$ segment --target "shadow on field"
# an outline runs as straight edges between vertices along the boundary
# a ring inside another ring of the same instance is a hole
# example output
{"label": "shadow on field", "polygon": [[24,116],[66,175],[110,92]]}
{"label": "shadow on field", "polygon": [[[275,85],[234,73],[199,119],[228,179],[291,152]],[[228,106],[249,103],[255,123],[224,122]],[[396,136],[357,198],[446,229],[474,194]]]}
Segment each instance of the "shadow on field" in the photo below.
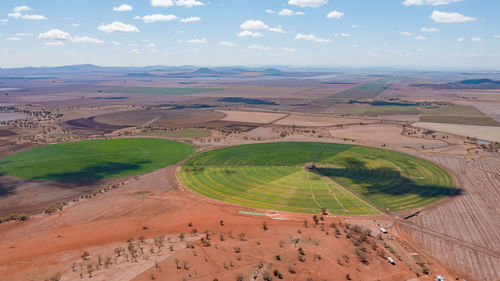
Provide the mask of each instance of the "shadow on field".
{"label": "shadow on field", "polygon": [[401,175],[398,170],[387,168],[370,168],[363,162],[353,158],[349,158],[341,161],[345,168],[316,167],[315,171],[320,174],[329,177],[334,177],[338,179],[349,179],[353,184],[358,185],[363,187],[363,191],[360,191],[361,195],[368,196],[379,193],[391,195],[395,195],[416,194],[422,197],[427,198],[446,196],[457,196],[463,194],[463,189],[434,185],[422,185],[407,177]]}
{"label": "shadow on field", "polygon": [[128,171],[138,170],[145,164],[151,163],[151,161],[137,161],[139,162],[131,163],[108,162],[96,165],[90,165],[79,171],[72,172],[56,173],[52,173],[46,174],[38,178],[39,179],[51,180],[56,181],[60,183],[78,185],[86,185],[94,183],[98,181],[107,177],[112,177],[117,175],[123,172]]}

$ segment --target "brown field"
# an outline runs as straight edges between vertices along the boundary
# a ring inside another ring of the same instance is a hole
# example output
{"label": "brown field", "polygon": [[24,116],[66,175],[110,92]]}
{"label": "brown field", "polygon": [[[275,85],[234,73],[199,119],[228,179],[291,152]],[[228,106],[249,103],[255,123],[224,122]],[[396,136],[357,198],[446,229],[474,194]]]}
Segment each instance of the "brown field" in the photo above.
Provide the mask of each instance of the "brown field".
{"label": "brown field", "polygon": [[447,124],[436,123],[420,122],[412,123],[412,126],[426,129],[436,131],[438,131],[465,137],[475,137],[481,139],[498,142],[500,141],[500,128],[495,126],[485,126],[469,125]]}
{"label": "brown field", "polygon": [[284,125],[293,126],[291,125],[309,127],[328,126],[354,124],[358,124],[363,123],[367,124],[372,123],[378,123],[381,121],[372,119],[352,118],[329,117],[325,116],[303,115],[293,114],[285,118],[277,121],[272,124],[279,125]]}
{"label": "brown field", "polygon": [[221,121],[234,122],[256,123],[261,124],[268,124],[285,117],[287,114],[270,113],[264,112],[260,112],[238,111],[232,111],[234,110],[229,111],[225,110],[226,111],[218,111],[226,115]]}

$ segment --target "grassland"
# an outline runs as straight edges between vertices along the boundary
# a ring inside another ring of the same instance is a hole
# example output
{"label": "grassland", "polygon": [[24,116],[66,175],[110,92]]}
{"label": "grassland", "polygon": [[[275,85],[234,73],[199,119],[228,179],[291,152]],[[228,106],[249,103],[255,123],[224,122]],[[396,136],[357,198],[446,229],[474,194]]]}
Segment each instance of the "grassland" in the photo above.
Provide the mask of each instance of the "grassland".
{"label": "grassland", "polygon": [[39,147],[19,152],[8,156],[0,160],[0,172],[11,176],[28,179],[37,179],[84,183],[91,182],[105,178],[136,175],[150,172],[177,162],[187,157],[194,152],[194,148],[186,144],[168,140],[148,138],[124,138],[122,139],[82,141],[63,143]]}
{"label": "grassland", "polygon": [[108,93],[113,93],[136,94],[149,94],[170,95],[185,95],[202,93],[216,91],[221,89],[213,88],[187,88],[165,87],[126,87],[122,88],[118,88],[102,90],[101,92]]}
{"label": "grassland", "polygon": [[500,126],[498,122],[491,118],[486,116],[467,116],[445,115],[424,115],[419,118],[421,122],[441,123],[450,124],[470,125],[491,126]]}
{"label": "grassland", "polygon": [[[312,143],[267,143],[265,144],[241,145],[206,152],[192,158],[185,163],[180,173],[181,180],[185,186],[205,196],[234,203],[265,209],[270,209],[309,213],[318,213],[323,206],[332,214],[371,214],[379,212],[376,208],[391,211],[398,211],[413,208],[432,203],[454,192],[452,179],[446,171],[431,163],[405,154],[374,148],[340,144]],[[310,163],[314,163],[314,168],[306,168]]]}
{"label": "grassland", "polygon": [[380,94],[387,89],[390,85],[383,80],[379,80],[369,83],[363,84],[347,90],[341,92],[330,97],[333,97],[331,98],[353,99],[370,98],[374,98]]}
{"label": "grassland", "polygon": [[427,114],[442,115],[446,114],[469,115],[484,116],[484,114],[472,106],[452,105],[416,106],[418,105],[377,105],[343,104],[338,104],[330,108],[338,114],[363,115],[368,115],[372,116],[377,115],[389,115],[412,114]]}
{"label": "grassland", "polygon": [[187,130],[167,131],[154,131],[146,132],[139,134],[142,136],[160,136],[176,138],[199,138],[208,137],[210,136],[210,132],[206,130],[196,129],[185,129]]}

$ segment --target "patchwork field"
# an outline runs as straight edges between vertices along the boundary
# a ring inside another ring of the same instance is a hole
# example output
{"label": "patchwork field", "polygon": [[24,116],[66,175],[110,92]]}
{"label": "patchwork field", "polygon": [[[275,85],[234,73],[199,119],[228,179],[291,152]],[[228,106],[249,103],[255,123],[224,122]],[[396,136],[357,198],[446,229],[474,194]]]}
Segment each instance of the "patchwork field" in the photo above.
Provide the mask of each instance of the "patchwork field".
{"label": "patchwork field", "polygon": [[202,93],[216,91],[221,89],[211,88],[187,88],[165,87],[126,87],[122,88],[118,88],[102,90],[101,92],[106,93],[113,93],[136,94],[147,94],[168,95],[185,95]]}
{"label": "patchwork field", "polygon": [[206,130],[196,129],[185,129],[187,130],[166,131],[154,131],[146,132],[139,134],[142,136],[161,136],[177,138],[199,138],[206,137],[210,136],[210,132]]}
{"label": "patchwork field", "polygon": [[371,123],[378,123],[378,120],[374,120],[355,118],[343,118],[333,117],[319,116],[303,115],[293,114],[289,116],[274,123],[276,125],[285,125],[292,126],[290,125],[301,126],[331,126],[339,124],[348,124]]}
{"label": "patchwork field", "polygon": [[237,111],[225,110],[227,111],[219,111],[227,115],[220,120],[222,121],[239,122],[264,124],[273,122],[277,120],[286,116],[286,114],[273,113],[261,112]]}
{"label": "patchwork field", "polygon": [[208,197],[230,202],[259,208],[311,213],[319,213],[323,207],[333,214],[371,214],[379,212],[376,208],[392,212],[413,208],[432,203],[455,192],[452,180],[448,173],[432,163],[401,153],[368,147],[340,144],[314,143],[291,143],[271,143],[235,146],[209,151],[190,159],[183,166],[179,176],[183,184],[194,191]]}
{"label": "patchwork field", "polygon": [[167,140],[148,138],[125,138],[123,139],[82,141],[57,144],[39,147],[19,152],[8,156],[0,160],[0,172],[12,176],[27,179],[35,179],[52,180],[64,182],[91,182],[105,178],[129,176],[147,173],[180,161],[194,152],[194,148],[186,144]]}
{"label": "patchwork field", "polygon": [[469,125],[492,126],[500,126],[500,123],[489,117],[483,116],[466,116],[444,115],[424,115],[420,117],[420,121],[423,122],[441,123],[454,124]]}

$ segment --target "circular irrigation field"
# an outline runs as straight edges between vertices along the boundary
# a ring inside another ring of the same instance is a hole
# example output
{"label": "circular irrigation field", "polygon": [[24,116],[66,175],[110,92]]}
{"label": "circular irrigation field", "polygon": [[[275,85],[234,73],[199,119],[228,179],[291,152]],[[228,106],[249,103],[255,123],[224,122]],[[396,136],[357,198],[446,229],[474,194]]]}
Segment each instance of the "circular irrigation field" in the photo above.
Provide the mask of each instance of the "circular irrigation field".
{"label": "circular irrigation field", "polygon": [[66,182],[79,182],[84,183],[98,180],[104,178],[129,176],[147,173],[175,163],[186,158],[194,152],[194,147],[183,143],[155,138],[122,138],[118,139],[82,141],[63,143],[39,147],[12,154],[0,160],[0,173],[21,178],[51,180]]}
{"label": "circular irrigation field", "polygon": [[452,179],[446,171],[432,163],[406,154],[375,148],[345,144],[319,143],[281,142],[232,146],[203,153],[190,159],[183,165],[179,175],[183,185],[204,196],[234,203],[258,208],[308,213],[318,213],[324,207],[332,214],[374,214],[381,210],[394,212],[426,205],[453,194],[455,190]]}

